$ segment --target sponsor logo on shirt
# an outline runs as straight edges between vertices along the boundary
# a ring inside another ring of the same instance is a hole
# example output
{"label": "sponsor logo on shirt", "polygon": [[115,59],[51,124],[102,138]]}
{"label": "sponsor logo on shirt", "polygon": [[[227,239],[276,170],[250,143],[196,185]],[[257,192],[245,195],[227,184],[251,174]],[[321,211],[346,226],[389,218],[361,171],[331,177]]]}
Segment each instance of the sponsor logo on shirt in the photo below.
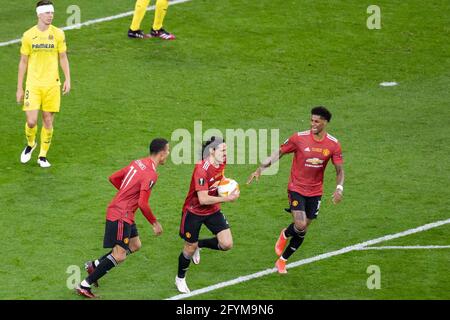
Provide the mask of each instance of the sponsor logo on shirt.
{"label": "sponsor logo on shirt", "polygon": [[32,44],[32,49],[54,49],[55,47],[55,45],[53,44]]}
{"label": "sponsor logo on shirt", "polygon": [[324,166],[322,165],[324,161],[318,158],[308,158],[310,159],[306,159],[306,162],[305,166],[312,167],[320,167]]}

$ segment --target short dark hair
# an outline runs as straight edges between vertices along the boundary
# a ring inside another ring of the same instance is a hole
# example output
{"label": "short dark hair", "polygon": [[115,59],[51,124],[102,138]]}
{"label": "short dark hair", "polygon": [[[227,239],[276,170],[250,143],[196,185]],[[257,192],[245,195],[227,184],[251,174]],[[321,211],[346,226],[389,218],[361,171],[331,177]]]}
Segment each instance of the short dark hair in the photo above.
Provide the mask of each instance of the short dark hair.
{"label": "short dark hair", "polygon": [[158,153],[164,150],[168,142],[166,139],[162,138],[156,138],[151,141],[149,148],[150,154],[153,155]]}
{"label": "short dark hair", "polygon": [[326,107],[322,106],[318,106],[311,109],[311,115],[317,115],[323,118],[329,122],[331,121],[332,115],[331,113]]}
{"label": "short dark hair", "polygon": [[211,148],[214,150],[221,144],[225,142],[224,138],[213,136],[210,139],[205,142],[202,146],[202,159],[209,155],[209,149]]}
{"label": "short dark hair", "polygon": [[37,7],[45,5],[53,5],[52,1],[48,0],[43,0],[39,1],[36,5],[36,7]]}

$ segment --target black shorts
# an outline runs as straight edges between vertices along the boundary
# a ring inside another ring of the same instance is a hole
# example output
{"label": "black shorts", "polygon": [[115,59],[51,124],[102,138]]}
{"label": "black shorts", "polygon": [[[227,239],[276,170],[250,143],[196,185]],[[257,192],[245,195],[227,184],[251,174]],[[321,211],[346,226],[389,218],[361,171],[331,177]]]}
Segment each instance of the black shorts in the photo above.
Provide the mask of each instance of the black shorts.
{"label": "black shorts", "polygon": [[200,230],[203,223],[214,235],[222,231],[230,228],[228,222],[222,212],[218,211],[213,214],[204,216],[195,214],[190,212],[187,209],[186,212],[182,214],[179,236],[189,243],[194,243],[198,241]]}
{"label": "black shorts", "polygon": [[130,224],[121,220],[112,221],[106,220],[105,231],[103,246],[105,248],[113,248],[116,244],[127,250],[129,249],[128,245],[131,238],[138,236],[138,232],[136,224]]}
{"label": "black shorts", "polygon": [[321,200],[321,196],[316,196],[310,197],[304,196],[296,192],[292,191],[288,191],[290,209],[285,211],[291,212],[292,210],[303,211],[306,213],[306,217],[311,220],[316,219],[318,215],[320,207]]}

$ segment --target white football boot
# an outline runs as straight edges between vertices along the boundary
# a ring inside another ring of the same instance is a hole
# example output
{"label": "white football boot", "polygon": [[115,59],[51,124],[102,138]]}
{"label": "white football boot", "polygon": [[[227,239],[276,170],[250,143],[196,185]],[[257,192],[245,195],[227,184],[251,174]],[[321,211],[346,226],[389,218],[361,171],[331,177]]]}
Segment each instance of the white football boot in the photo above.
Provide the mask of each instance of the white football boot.
{"label": "white football boot", "polygon": [[198,265],[200,262],[200,252],[201,248],[197,247],[197,248],[194,253],[192,257],[192,262],[196,265]]}
{"label": "white football boot", "polygon": [[25,164],[26,163],[30,161],[33,152],[37,145],[37,143],[35,143],[33,147],[30,147],[27,145],[22,152],[20,158],[21,163]]}
{"label": "white football boot", "polygon": [[41,168],[47,168],[51,166],[51,165],[48,161],[46,157],[39,157],[37,161],[37,162]]}
{"label": "white football boot", "polygon": [[186,283],[186,278],[179,278],[177,275],[175,279],[175,284],[179,292],[183,293],[185,294],[190,293],[190,289],[188,287]]}

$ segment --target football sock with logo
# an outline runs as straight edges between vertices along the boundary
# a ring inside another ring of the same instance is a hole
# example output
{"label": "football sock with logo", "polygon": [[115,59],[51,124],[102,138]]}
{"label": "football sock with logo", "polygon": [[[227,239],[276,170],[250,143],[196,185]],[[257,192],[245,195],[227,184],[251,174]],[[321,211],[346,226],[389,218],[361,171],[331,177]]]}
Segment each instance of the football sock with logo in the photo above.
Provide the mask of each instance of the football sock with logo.
{"label": "football sock with logo", "polygon": [[140,29],[141,25],[141,23],[146,13],[147,7],[149,4],[150,0],[137,0],[135,6],[134,14],[130,28],[132,31],[136,31]]}
{"label": "football sock with logo", "polygon": [[215,250],[222,250],[220,247],[217,237],[213,237],[215,238],[203,239],[198,241],[198,247],[201,248],[207,248]]}
{"label": "football sock with logo", "polygon": [[184,253],[185,252],[181,252],[179,256],[178,271],[178,277],[180,278],[184,278],[186,273],[189,268],[191,257],[186,257]]}
{"label": "football sock with logo", "polygon": [[95,282],[97,281],[113,268],[118,265],[118,264],[114,257],[113,257],[112,254],[108,255],[106,259],[102,260],[99,265],[95,268],[94,272],[89,275],[86,279],[86,280],[89,284],[90,285]]}
{"label": "football sock with logo", "polygon": [[27,140],[28,145],[29,147],[33,147],[35,143],[38,126],[36,124],[34,128],[29,128],[28,124],[26,122],[25,125],[25,133]]}
{"label": "football sock with logo", "polygon": [[286,248],[284,252],[281,257],[285,260],[287,260],[301,245],[304,239],[305,233],[306,232],[302,232],[298,234],[297,234],[291,238],[289,245]]}
{"label": "football sock with logo", "polygon": [[41,130],[41,144],[39,157],[46,157],[51,144],[53,133],[53,128],[49,129],[45,128],[45,126],[43,126]]}
{"label": "football sock with logo", "polygon": [[162,27],[165,16],[167,12],[168,4],[168,0],[157,0],[156,3],[155,14],[153,26],[153,30],[160,30]]}

